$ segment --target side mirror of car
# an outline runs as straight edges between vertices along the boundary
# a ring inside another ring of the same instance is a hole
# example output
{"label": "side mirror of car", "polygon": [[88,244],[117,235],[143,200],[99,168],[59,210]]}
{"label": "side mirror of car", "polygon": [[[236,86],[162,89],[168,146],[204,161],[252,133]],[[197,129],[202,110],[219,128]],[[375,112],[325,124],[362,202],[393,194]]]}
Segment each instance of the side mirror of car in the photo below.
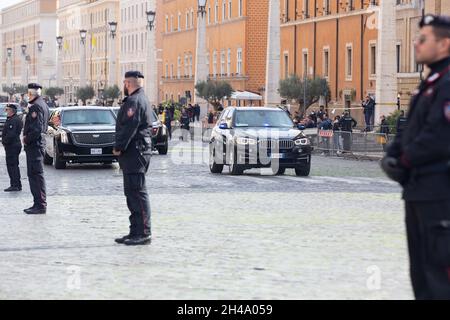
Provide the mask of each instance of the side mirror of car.
{"label": "side mirror of car", "polygon": [[297,127],[299,130],[305,130],[305,126],[301,124],[298,124]]}
{"label": "side mirror of car", "polygon": [[225,123],[221,123],[219,126],[219,129],[229,129],[229,128],[226,122],[223,122]]}

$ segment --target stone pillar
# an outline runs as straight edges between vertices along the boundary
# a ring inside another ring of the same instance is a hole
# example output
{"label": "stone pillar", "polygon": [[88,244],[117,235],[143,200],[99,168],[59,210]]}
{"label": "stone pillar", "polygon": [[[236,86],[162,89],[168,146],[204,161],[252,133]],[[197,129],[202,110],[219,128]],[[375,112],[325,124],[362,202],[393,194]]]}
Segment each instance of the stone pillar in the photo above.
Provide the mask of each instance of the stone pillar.
{"label": "stone pillar", "polygon": [[396,103],[398,91],[397,88],[397,75],[396,60],[392,57],[396,57],[396,45],[397,41],[396,32],[396,0],[382,0],[380,4],[378,15],[379,24],[378,29],[377,54],[376,71],[377,71],[376,92],[375,124],[379,124],[381,115],[387,116],[397,109]]}
{"label": "stone pillar", "polygon": [[36,69],[37,83],[43,86],[45,85],[42,82],[43,78],[42,77],[42,72],[43,62],[42,64],[43,55],[42,50],[44,49],[40,50],[38,48],[37,53]]}
{"label": "stone pillar", "polygon": [[280,52],[281,48],[280,41],[280,0],[269,0],[268,32],[267,47],[266,75],[265,86],[265,104],[268,106],[273,106],[281,104],[281,98],[278,92],[280,77]]}
{"label": "stone pillar", "polygon": [[[207,69],[206,50],[206,13],[198,12],[197,27],[196,51],[195,72],[195,78],[194,85],[200,82],[209,80],[208,79],[209,70]],[[198,104],[201,109],[200,117],[203,118],[207,114],[208,110],[207,111],[208,106],[207,101],[197,96],[197,92],[194,88],[194,104]]]}
{"label": "stone pillar", "polygon": [[12,57],[7,56],[7,86],[10,87],[12,86],[12,64],[13,60]]}
{"label": "stone pillar", "polygon": [[27,69],[26,52],[24,55],[21,51],[21,84],[23,85],[27,85]]}

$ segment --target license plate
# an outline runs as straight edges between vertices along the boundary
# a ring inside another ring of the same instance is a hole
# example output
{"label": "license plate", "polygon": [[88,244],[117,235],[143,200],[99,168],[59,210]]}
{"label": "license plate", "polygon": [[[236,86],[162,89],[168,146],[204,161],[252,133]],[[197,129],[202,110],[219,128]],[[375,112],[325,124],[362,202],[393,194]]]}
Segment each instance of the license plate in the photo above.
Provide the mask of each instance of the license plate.
{"label": "license plate", "polygon": [[271,156],[272,159],[279,159],[283,158],[284,155],[281,153],[272,153]]}
{"label": "license plate", "polygon": [[91,155],[101,155],[102,153],[102,149],[100,148],[96,149],[91,149]]}

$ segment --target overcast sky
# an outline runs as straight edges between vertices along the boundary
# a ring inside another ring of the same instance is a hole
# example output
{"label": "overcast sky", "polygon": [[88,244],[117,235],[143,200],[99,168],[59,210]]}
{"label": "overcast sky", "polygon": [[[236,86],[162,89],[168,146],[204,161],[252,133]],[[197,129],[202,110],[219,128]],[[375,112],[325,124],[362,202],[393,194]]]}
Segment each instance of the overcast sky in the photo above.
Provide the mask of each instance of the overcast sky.
{"label": "overcast sky", "polygon": [[0,0],[0,10],[11,5],[13,5],[22,1],[23,0]]}

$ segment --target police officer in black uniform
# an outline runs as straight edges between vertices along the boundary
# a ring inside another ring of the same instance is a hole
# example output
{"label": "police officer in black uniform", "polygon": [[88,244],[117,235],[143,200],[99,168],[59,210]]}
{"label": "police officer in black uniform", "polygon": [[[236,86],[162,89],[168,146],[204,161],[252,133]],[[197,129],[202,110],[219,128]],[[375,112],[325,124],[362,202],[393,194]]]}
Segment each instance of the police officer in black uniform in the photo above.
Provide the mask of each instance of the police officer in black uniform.
{"label": "police officer in black uniform", "polygon": [[401,110],[399,118],[397,119],[396,128],[396,132],[399,133],[403,132],[404,129],[406,125],[407,121],[407,116],[406,118],[404,110]]}
{"label": "police officer in black uniform", "polygon": [[151,128],[152,124],[151,111],[151,107],[142,87],[144,76],[138,71],[130,71],[125,74],[124,87],[124,93],[126,97],[118,113],[116,125],[116,138],[114,154],[119,157],[119,163],[123,172],[124,182],[124,191],[127,201],[127,205],[131,213],[129,218],[130,222],[130,230],[129,234],[121,238],[114,240],[118,243],[123,243],[127,245],[143,245],[151,243],[151,226],[150,222],[151,214],[148,192],[147,192],[145,175],[149,167],[151,155]]}
{"label": "police officer in black uniform", "polygon": [[399,133],[388,148],[387,155],[381,162],[382,167],[389,177],[403,185],[403,199],[405,200],[407,237],[410,261],[410,273],[414,292],[416,299],[450,299],[450,89],[450,17],[427,15],[420,21],[420,34],[415,43],[417,62],[427,65],[431,70],[430,74],[420,85],[411,102],[408,114],[408,121],[404,130]]}
{"label": "police officer in black uniform", "polygon": [[28,214],[45,214],[47,206],[46,197],[46,188],[43,167],[43,162],[45,145],[45,141],[43,134],[47,132],[49,115],[49,109],[47,105],[41,97],[42,88],[39,84],[33,83],[29,83],[28,88],[29,108],[26,116],[23,134],[24,149],[26,153],[27,165],[27,173],[31,192],[33,196],[34,203],[32,207],[23,211]]}
{"label": "police officer in black uniform", "polygon": [[20,140],[20,136],[23,126],[22,120],[17,114],[17,106],[14,104],[8,104],[5,108],[7,118],[2,133],[2,144],[4,145],[6,158],[7,171],[10,178],[10,187],[4,190],[6,192],[22,191],[20,170],[19,167],[19,156],[22,148],[22,144]]}
{"label": "police officer in black uniform", "polygon": [[351,117],[349,112],[345,111],[344,115],[340,120],[341,134],[343,138],[343,152],[349,152],[351,149],[352,139],[352,135],[353,127],[354,129],[357,125],[357,121],[352,117]]}

